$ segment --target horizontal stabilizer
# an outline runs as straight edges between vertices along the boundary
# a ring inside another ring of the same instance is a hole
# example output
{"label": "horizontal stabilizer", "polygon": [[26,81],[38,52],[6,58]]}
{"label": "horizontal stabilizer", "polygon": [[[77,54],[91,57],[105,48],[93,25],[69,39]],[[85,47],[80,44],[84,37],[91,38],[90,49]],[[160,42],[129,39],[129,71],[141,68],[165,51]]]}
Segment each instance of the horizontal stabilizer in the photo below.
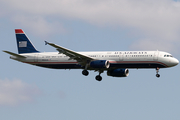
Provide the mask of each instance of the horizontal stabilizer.
{"label": "horizontal stabilizer", "polygon": [[18,54],[7,51],[2,51],[4,52],[17,57],[22,58],[26,58],[26,57]]}

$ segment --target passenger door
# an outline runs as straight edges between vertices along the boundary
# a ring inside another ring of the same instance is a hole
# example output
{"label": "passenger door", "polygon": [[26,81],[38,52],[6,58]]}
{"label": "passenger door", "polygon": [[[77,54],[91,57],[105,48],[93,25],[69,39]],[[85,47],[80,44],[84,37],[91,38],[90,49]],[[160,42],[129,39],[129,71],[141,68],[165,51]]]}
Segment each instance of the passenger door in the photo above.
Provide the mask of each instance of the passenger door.
{"label": "passenger door", "polygon": [[119,54],[119,61],[123,61],[124,55],[124,53],[120,53],[122,54]]}
{"label": "passenger door", "polygon": [[155,51],[157,52],[154,52],[154,57],[153,58],[154,60],[158,60],[158,57],[159,51]]}

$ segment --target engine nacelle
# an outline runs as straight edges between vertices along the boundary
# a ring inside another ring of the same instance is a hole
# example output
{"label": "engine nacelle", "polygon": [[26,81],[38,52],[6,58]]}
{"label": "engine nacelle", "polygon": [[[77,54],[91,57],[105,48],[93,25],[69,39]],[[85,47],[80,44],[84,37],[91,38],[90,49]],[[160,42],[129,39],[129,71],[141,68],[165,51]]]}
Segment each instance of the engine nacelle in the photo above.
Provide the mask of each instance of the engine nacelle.
{"label": "engine nacelle", "polygon": [[105,60],[97,60],[90,62],[90,67],[95,68],[109,68],[110,64],[109,61]]}
{"label": "engine nacelle", "polygon": [[107,73],[108,76],[119,77],[127,77],[129,74],[129,70],[127,69],[114,69],[112,70],[108,70]]}

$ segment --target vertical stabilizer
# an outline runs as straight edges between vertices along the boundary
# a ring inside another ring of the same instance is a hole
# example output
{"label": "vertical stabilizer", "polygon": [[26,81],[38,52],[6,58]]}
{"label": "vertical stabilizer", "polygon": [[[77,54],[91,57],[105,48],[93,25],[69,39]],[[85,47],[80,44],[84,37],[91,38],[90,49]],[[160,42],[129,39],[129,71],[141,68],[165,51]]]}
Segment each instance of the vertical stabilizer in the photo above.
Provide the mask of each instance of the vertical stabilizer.
{"label": "vertical stabilizer", "polygon": [[37,51],[31,42],[23,31],[22,29],[15,29],[16,38],[17,42],[17,46],[19,54],[26,53],[31,53],[40,52],[38,51]]}

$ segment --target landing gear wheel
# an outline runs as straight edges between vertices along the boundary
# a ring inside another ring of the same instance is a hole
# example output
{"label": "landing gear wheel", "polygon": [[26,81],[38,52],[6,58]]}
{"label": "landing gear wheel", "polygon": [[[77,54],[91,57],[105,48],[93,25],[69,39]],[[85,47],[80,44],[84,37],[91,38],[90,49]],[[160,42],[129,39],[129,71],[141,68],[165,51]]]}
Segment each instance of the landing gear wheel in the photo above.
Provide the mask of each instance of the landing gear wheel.
{"label": "landing gear wheel", "polygon": [[88,76],[89,72],[87,70],[83,70],[82,73],[84,76]]}
{"label": "landing gear wheel", "polygon": [[160,67],[159,69],[157,66],[156,71],[156,77],[159,78],[160,76],[160,74],[158,74],[159,72]]}
{"label": "landing gear wheel", "polygon": [[102,79],[103,78],[99,75],[98,75],[95,77],[97,81],[101,81]]}
{"label": "landing gear wheel", "polygon": [[160,76],[160,74],[155,74],[157,75],[155,76],[159,78]]}

